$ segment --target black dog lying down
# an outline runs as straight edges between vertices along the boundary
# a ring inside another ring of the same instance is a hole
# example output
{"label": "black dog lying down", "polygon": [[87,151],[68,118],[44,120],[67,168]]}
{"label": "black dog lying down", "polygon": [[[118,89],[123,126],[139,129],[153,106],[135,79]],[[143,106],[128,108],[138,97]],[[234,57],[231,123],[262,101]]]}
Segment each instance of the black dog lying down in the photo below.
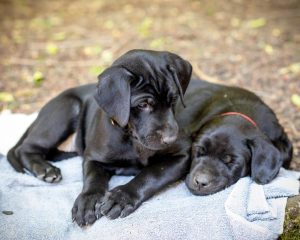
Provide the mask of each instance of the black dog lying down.
{"label": "black dog lying down", "polygon": [[180,125],[185,127],[190,134],[193,133],[192,160],[190,172],[186,179],[186,184],[193,194],[200,195],[205,195],[214,193],[223,189],[235,183],[239,178],[250,175],[253,180],[260,184],[266,184],[275,178],[281,166],[288,167],[292,157],[292,145],[282,127],[279,123],[273,111],[258,97],[254,94],[246,90],[235,87],[230,87],[193,80],[190,84],[186,94],[185,102],[188,108],[184,109],[179,109],[178,121]]}
{"label": "black dog lying down", "polygon": [[[185,176],[189,167],[189,158],[190,141],[179,135],[179,128],[174,116],[175,105],[179,97],[183,105],[183,95],[189,83],[192,70],[191,64],[176,55],[168,52],[161,52],[138,50],[133,50],[123,55],[99,76],[99,85],[92,84],[67,90],[46,104],[41,110],[37,118],[15,146],[8,152],[8,160],[17,171],[21,172],[25,169],[38,178],[47,182],[59,182],[62,177],[59,169],[45,160],[55,160],[60,153],[56,148],[70,135],[76,132],[76,153],[84,157],[83,166],[83,188],[81,194],[77,197],[72,210],[72,217],[81,226],[94,223],[96,219],[104,215],[110,218],[125,217],[134,211],[144,201],[166,186]],[[107,192],[108,181],[113,174],[138,174],[129,183],[115,188]]]}

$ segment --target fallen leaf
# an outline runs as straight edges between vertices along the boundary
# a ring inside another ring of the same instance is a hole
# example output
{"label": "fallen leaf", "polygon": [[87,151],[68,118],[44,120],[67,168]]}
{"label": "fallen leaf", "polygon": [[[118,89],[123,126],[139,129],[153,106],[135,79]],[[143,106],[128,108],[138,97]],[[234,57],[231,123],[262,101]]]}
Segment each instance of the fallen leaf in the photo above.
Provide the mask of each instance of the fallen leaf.
{"label": "fallen leaf", "polygon": [[43,73],[39,71],[35,71],[37,72],[34,72],[33,77],[33,81],[36,86],[42,85],[40,84],[43,82],[44,78]]}
{"label": "fallen leaf", "polygon": [[300,108],[300,96],[298,94],[294,94],[291,96],[291,100],[294,105]]}
{"label": "fallen leaf", "polygon": [[151,49],[152,48],[155,49],[159,49],[163,48],[163,47],[165,43],[165,39],[163,38],[159,38],[152,40],[149,45]]}
{"label": "fallen leaf", "polygon": [[58,46],[54,43],[48,43],[46,46],[46,51],[49,55],[53,55],[57,54],[58,50]]}
{"label": "fallen leaf", "polygon": [[150,18],[145,18],[139,26],[138,28],[138,32],[141,37],[148,37],[150,34],[150,29],[153,23],[153,20]]}
{"label": "fallen leaf", "polygon": [[94,76],[97,76],[103,72],[105,68],[102,66],[93,66],[89,68],[89,72]]}
{"label": "fallen leaf", "polygon": [[299,63],[295,63],[291,65],[290,64],[290,69],[293,74],[296,74],[300,72],[300,61]]}
{"label": "fallen leaf", "polygon": [[98,55],[102,52],[102,48],[99,46],[87,46],[89,47],[85,47],[83,50],[84,54],[88,56],[93,56]]}
{"label": "fallen leaf", "polygon": [[270,55],[274,53],[274,50],[272,46],[268,44],[265,44],[264,47],[264,51],[268,54]]}
{"label": "fallen leaf", "polygon": [[283,75],[288,74],[292,74],[296,75],[296,74],[300,73],[300,62],[296,62],[298,63],[293,63],[286,67],[280,68],[279,70],[279,74]]}
{"label": "fallen leaf", "polygon": [[266,19],[264,18],[259,18],[255,19],[248,21],[247,25],[248,27],[253,29],[260,28],[266,25]]}
{"label": "fallen leaf", "polygon": [[8,92],[0,92],[0,102],[10,103],[14,101],[14,98],[12,94]]}
{"label": "fallen leaf", "polygon": [[113,57],[112,52],[109,50],[104,50],[101,55],[102,60],[107,63],[110,63],[112,61]]}

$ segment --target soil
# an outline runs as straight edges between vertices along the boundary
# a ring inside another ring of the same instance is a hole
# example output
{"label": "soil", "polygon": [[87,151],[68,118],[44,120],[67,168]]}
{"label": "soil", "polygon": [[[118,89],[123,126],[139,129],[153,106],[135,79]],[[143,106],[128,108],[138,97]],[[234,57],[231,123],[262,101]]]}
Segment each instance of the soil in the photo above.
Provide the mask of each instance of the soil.
{"label": "soil", "polygon": [[210,0],[195,1],[167,0],[154,0],[150,2],[145,0],[129,0],[125,1],[93,0],[89,1],[77,0],[70,1],[0,0],[0,73],[0,110],[8,109],[13,112],[30,113],[37,111],[50,99],[66,88],[97,81],[97,75],[111,64],[113,60],[130,49],[138,48],[173,51],[193,63],[194,74],[210,81],[245,87],[257,93],[268,104],[273,108],[294,144],[294,157],[291,168],[300,170],[300,78],[300,0],[273,1],[243,0],[224,1]]}

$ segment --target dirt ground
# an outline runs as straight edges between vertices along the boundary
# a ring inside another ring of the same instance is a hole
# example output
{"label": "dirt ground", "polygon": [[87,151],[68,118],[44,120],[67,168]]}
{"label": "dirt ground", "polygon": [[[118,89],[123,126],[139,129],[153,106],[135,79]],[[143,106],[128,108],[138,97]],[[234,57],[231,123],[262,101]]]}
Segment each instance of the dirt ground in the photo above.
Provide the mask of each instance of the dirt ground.
{"label": "dirt ground", "polygon": [[9,109],[13,112],[31,113],[39,110],[44,103],[64,89],[73,86],[97,81],[97,75],[123,53],[131,49],[137,48],[173,51],[193,63],[194,74],[207,80],[221,83],[241,86],[252,90],[274,109],[294,144],[294,159],[291,167],[300,171],[300,0],[294,0],[236,0],[228,1],[206,0],[199,1],[187,0],[129,0],[125,1],[97,0],[86,1],[82,0],[39,1],[31,0],[0,0],[0,111]]}

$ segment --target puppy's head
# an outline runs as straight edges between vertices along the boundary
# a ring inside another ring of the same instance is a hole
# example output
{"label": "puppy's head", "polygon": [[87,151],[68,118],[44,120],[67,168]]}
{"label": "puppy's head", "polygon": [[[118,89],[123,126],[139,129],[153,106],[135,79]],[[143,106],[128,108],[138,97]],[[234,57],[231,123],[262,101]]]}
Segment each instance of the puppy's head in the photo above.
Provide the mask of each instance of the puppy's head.
{"label": "puppy's head", "polygon": [[[186,179],[186,184],[194,195],[206,195],[215,193],[233,184],[243,177],[250,175],[253,180],[260,184],[264,184],[270,182],[277,174],[282,164],[280,153],[273,145],[259,130],[252,126],[246,132],[244,128],[240,128],[236,125],[221,125],[217,126],[211,126],[199,134],[192,147],[192,163],[190,171]],[[252,131],[250,135],[248,131]]]}
{"label": "puppy's head", "polygon": [[178,56],[168,52],[161,52],[141,50],[134,50],[125,54],[115,61],[112,66],[104,71],[99,77],[98,89],[95,98],[100,107],[105,111],[109,118],[113,119],[121,127],[128,127],[133,137],[145,147],[154,150],[162,149],[176,140],[178,132],[178,126],[174,116],[174,110],[176,102],[180,98],[183,104],[183,95],[188,85],[190,78],[192,69],[190,64]]}

